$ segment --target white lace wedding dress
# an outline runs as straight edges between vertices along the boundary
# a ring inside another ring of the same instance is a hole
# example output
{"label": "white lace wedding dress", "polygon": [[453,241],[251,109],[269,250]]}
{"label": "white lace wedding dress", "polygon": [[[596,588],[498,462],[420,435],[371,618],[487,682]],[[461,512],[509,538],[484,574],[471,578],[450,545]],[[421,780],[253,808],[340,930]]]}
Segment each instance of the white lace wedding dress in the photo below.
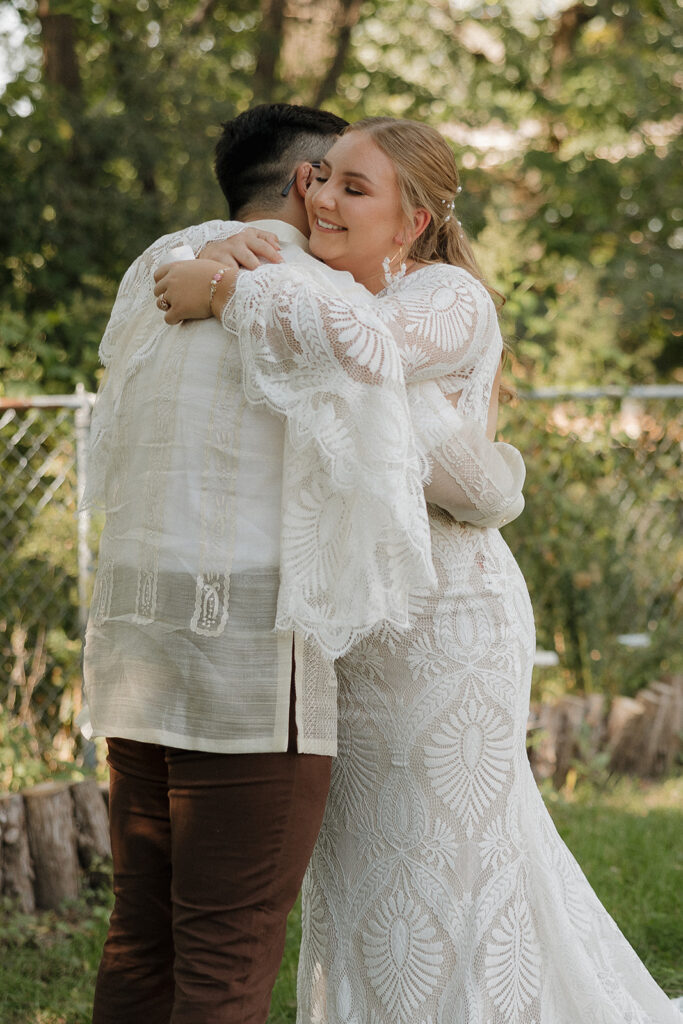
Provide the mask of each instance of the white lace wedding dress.
{"label": "white lace wedding dress", "polygon": [[[298,1024],[679,1024],[683,1019],[645,969],[599,901],[555,829],[534,782],[524,748],[534,645],[533,613],[522,574],[498,531],[461,525],[432,505],[428,516],[438,589],[413,593],[410,628],[386,627],[366,637],[338,661],[339,743],[326,815],[303,888],[303,933],[298,982]],[[460,390],[459,410],[485,424],[491,383],[500,352],[500,337],[482,288],[472,285],[459,326],[447,323],[443,275],[453,268],[434,268],[409,277],[393,288],[382,315],[393,329],[399,323],[411,341],[405,376],[434,360],[433,345],[450,348],[450,377],[443,390]]]}

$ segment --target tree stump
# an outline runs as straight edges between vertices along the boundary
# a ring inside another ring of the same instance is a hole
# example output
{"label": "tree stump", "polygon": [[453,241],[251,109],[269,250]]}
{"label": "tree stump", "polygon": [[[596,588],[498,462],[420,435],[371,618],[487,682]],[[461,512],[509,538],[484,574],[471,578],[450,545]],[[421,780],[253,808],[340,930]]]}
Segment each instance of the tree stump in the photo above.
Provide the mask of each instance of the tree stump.
{"label": "tree stump", "polygon": [[29,847],[23,799],[20,795],[2,794],[0,798],[0,892],[14,901],[23,912],[30,913],[35,910],[35,901],[33,884],[34,872]]}
{"label": "tree stump", "polygon": [[532,718],[532,726],[533,738],[529,754],[534,777],[539,782],[554,775],[557,764],[557,746],[559,733],[561,728],[562,714],[558,705],[543,703],[537,706],[537,711]]}
{"label": "tree stump", "polygon": [[573,760],[579,755],[579,742],[580,732],[586,709],[585,700],[579,697],[567,695],[560,700],[559,707],[559,726],[556,737],[555,769],[553,775],[553,782],[556,788],[561,788],[565,781]]}
{"label": "tree stump", "polygon": [[35,886],[36,906],[41,909],[56,909],[64,900],[77,898],[79,891],[79,868],[71,796],[68,785],[46,782],[33,787],[24,793],[29,843],[35,870]]}
{"label": "tree stump", "polygon": [[107,809],[97,782],[91,778],[71,784],[70,790],[73,802],[77,836],[77,846],[81,865],[88,870],[95,857],[111,858],[111,850]]}
{"label": "tree stump", "polygon": [[656,724],[656,731],[649,739],[647,752],[652,764],[652,769],[660,775],[671,771],[681,750],[681,733],[683,729],[683,677],[673,677],[671,682],[655,681],[649,689],[659,701],[659,708]]}
{"label": "tree stump", "polygon": [[109,879],[108,863],[111,859],[111,848],[107,807],[98,783],[92,778],[71,784],[71,789],[79,862],[87,874],[88,885],[93,888],[98,888],[107,884]]}
{"label": "tree stump", "polygon": [[98,784],[98,788],[103,799],[108,816],[109,802],[109,782],[103,782]]}
{"label": "tree stump", "polygon": [[586,707],[584,719],[584,724],[586,728],[585,747],[584,756],[595,757],[604,746],[605,732],[605,695],[597,693],[593,693],[586,696]]}
{"label": "tree stump", "polygon": [[633,761],[633,749],[637,742],[640,731],[640,720],[645,712],[641,703],[634,699],[617,695],[612,702],[607,722],[607,733],[608,749],[610,753],[610,767],[616,771],[630,771]]}

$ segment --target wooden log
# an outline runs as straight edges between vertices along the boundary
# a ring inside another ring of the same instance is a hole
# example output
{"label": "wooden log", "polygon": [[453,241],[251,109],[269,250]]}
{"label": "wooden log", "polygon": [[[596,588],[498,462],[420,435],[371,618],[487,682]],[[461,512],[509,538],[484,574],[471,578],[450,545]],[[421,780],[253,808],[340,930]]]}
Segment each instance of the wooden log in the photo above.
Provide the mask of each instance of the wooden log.
{"label": "wooden log", "polygon": [[68,785],[46,781],[24,792],[29,844],[34,864],[36,905],[39,909],[57,909],[66,899],[75,899],[79,892],[79,875],[77,847],[73,816],[72,801]]}
{"label": "wooden log", "polygon": [[637,694],[637,699],[644,707],[644,719],[649,719],[641,741],[642,755],[634,766],[635,770],[644,775],[653,776],[661,775],[671,770],[680,751],[680,735],[683,722],[683,686],[678,680],[671,682],[655,681],[647,690]]}
{"label": "wooden log", "polygon": [[595,693],[587,695],[585,702],[585,708],[584,723],[586,728],[585,755],[593,758],[604,746],[606,726],[605,713],[606,700],[604,694]]}
{"label": "wooden log", "polygon": [[666,702],[662,697],[648,689],[638,692],[636,699],[643,708],[643,714],[639,721],[639,727],[632,748],[630,770],[635,772],[644,777],[649,777],[657,774],[657,755],[665,722],[665,718],[667,709]]}
{"label": "wooden log", "polygon": [[558,790],[564,783],[573,760],[579,756],[580,733],[586,710],[586,704],[584,698],[567,695],[560,700],[558,707],[558,725],[556,737],[555,766],[553,774],[553,783]]}
{"label": "wooden log", "polygon": [[105,807],[108,814],[109,804],[109,782],[98,782],[98,787],[101,795],[104,801]]}
{"label": "wooden log", "polygon": [[105,859],[111,858],[111,849],[107,809],[98,785],[94,779],[87,779],[72,784],[70,789],[74,810],[79,860],[83,868],[89,870],[96,858]]}
{"label": "wooden log", "polygon": [[537,713],[534,717],[533,724],[533,737],[530,747],[529,756],[534,776],[539,782],[554,775],[556,767],[556,753],[557,739],[561,725],[561,713],[558,705],[543,703],[537,706]]}
{"label": "wooden log", "polygon": [[13,901],[24,913],[31,913],[35,910],[34,881],[34,871],[29,848],[24,803],[22,797],[17,794],[2,794],[0,798],[0,893]]}
{"label": "wooden log", "polygon": [[633,760],[633,750],[637,743],[640,732],[640,720],[645,712],[643,705],[634,699],[617,695],[612,702],[607,722],[607,748],[610,754],[610,767],[616,771],[630,771]]}

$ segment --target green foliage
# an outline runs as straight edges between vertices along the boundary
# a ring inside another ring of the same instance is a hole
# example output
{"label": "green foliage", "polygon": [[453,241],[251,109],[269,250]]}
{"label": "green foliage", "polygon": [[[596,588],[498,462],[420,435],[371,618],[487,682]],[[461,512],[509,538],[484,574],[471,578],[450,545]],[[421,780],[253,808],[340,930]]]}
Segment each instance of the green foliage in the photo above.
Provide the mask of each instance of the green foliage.
{"label": "green foliage", "polygon": [[[594,402],[566,403],[523,402],[504,413],[503,437],[520,448],[527,464],[526,507],[522,517],[505,528],[504,534],[523,570],[534,606],[539,647],[559,652],[559,670],[537,669],[537,697],[572,690],[633,694],[656,678],[683,670],[674,640],[680,624],[681,552],[675,541],[680,529],[679,477],[681,428],[674,418],[675,407],[666,401],[651,402],[644,408],[626,403],[619,409],[612,400],[601,399]],[[634,632],[647,636],[650,646],[634,649],[623,645],[617,638]]]}
{"label": "green foliage", "polygon": [[[675,372],[683,209],[675,82],[681,69],[673,4],[592,1],[547,14],[526,4],[417,4],[412,0],[367,0],[337,69],[327,83],[327,105],[350,118],[386,113],[429,120],[452,139],[466,179],[459,214],[470,233],[481,239],[494,280],[508,297],[507,333],[518,340],[518,371],[524,381],[573,383],[655,378]],[[45,38],[35,0],[13,4],[28,32],[22,59],[11,56],[18,73],[0,98],[0,180],[22,184],[0,195],[0,361],[5,391],[70,391],[77,380],[93,388],[97,375],[96,349],[120,278],[130,260],[160,234],[226,212],[211,172],[212,149],[220,123],[259,99],[314,102],[340,43],[334,33],[326,38],[304,4],[292,0],[281,27],[268,23],[267,5],[256,0],[203,4],[193,0],[52,0],[48,12],[66,15],[74,31],[75,82],[62,68],[40,66]],[[261,62],[269,47],[275,55],[274,74],[264,80]],[[577,366],[567,355],[579,347],[582,355]]]}
{"label": "green foliage", "polygon": [[75,453],[72,411],[31,410],[17,414],[7,411],[0,422],[0,449],[4,453],[0,503],[0,780],[0,789],[17,789],[61,770],[74,752],[72,725],[80,675],[80,649],[77,581],[76,494]]}

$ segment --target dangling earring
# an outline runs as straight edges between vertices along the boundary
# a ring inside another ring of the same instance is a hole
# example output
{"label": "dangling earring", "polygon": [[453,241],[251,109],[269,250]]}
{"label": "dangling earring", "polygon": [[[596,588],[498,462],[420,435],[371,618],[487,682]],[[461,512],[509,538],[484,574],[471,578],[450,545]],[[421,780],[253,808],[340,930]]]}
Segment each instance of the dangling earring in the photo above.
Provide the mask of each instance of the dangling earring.
{"label": "dangling earring", "polygon": [[[403,246],[401,246],[395,256],[391,258],[385,257],[382,264],[384,274],[384,278],[387,288],[394,286],[405,276],[407,268],[405,263],[402,259]],[[395,273],[392,272],[391,265],[397,257],[401,261],[399,265],[399,270]]]}

